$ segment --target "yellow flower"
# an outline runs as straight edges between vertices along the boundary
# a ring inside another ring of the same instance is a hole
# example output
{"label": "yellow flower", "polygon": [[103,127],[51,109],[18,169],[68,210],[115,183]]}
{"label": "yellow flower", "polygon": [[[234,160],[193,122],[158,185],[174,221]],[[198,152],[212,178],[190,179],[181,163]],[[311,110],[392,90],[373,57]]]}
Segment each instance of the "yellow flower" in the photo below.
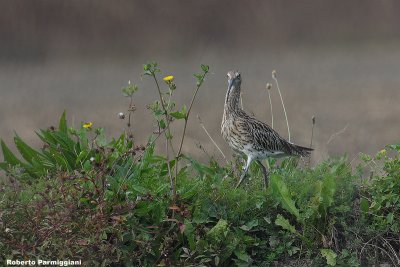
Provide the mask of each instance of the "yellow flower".
{"label": "yellow flower", "polygon": [[86,129],[91,129],[93,125],[93,123],[91,122],[88,122],[84,123],[82,127]]}
{"label": "yellow flower", "polygon": [[387,151],[385,150],[387,149],[383,149],[379,151],[378,154],[380,156],[385,156]]}
{"label": "yellow flower", "polygon": [[170,75],[163,78],[163,80],[167,82],[169,82],[173,81],[174,77],[175,76]]}

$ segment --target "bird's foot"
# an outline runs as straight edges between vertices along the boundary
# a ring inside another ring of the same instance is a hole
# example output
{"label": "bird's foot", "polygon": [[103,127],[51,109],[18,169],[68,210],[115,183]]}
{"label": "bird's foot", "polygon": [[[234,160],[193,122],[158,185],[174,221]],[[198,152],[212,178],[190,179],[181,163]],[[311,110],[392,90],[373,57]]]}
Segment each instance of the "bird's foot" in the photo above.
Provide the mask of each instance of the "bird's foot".
{"label": "bird's foot", "polygon": [[235,188],[238,188],[243,181],[246,176],[246,172],[244,172],[241,176],[241,177]]}
{"label": "bird's foot", "polygon": [[264,189],[266,190],[269,184],[269,172],[265,172],[267,173],[264,173]]}

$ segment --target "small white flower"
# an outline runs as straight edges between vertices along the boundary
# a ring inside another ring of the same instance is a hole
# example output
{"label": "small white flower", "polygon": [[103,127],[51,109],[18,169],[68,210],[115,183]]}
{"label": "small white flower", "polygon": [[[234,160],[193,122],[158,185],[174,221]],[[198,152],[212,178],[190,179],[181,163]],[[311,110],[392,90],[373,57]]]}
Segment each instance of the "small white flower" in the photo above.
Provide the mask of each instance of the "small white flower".
{"label": "small white flower", "polygon": [[125,119],[125,114],[123,112],[119,112],[118,115],[119,119]]}
{"label": "small white flower", "polygon": [[12,230],[10,228],[6,228],[5,231],[7,233],[8,233]]}
{"label": "small white flower", "polygon": [[92,162],[96,159],[93,157],[91,157],[90,160]]}

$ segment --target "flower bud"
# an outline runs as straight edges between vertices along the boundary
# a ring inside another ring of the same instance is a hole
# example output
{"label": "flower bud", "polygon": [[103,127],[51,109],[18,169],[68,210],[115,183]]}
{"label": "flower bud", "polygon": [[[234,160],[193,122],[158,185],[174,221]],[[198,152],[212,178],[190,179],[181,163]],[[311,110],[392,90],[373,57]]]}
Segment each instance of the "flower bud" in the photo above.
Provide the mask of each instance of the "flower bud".
{"label": "flower bud", "polygon": [[120,120],[125,119],[125,114],[123,112],[119,112],[118,115],[119,119],[122,119]]}

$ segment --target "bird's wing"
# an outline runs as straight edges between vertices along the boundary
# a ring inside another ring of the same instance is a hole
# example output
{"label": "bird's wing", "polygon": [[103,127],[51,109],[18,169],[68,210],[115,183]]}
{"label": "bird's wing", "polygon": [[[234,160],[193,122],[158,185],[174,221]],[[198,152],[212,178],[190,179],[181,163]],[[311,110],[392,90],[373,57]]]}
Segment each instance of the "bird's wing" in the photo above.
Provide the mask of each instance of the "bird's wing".
{"label": "bird's wing", "polygon": [[254,118],[249,116],[250,117],[246,120],[247,122],[248,132],[251,133],[252,138],[252,142],[257,149],[276,152],[280,152],[288,155],[293,154],[293,149],[290,143],[283,138],[274,130],[268,125]]}

